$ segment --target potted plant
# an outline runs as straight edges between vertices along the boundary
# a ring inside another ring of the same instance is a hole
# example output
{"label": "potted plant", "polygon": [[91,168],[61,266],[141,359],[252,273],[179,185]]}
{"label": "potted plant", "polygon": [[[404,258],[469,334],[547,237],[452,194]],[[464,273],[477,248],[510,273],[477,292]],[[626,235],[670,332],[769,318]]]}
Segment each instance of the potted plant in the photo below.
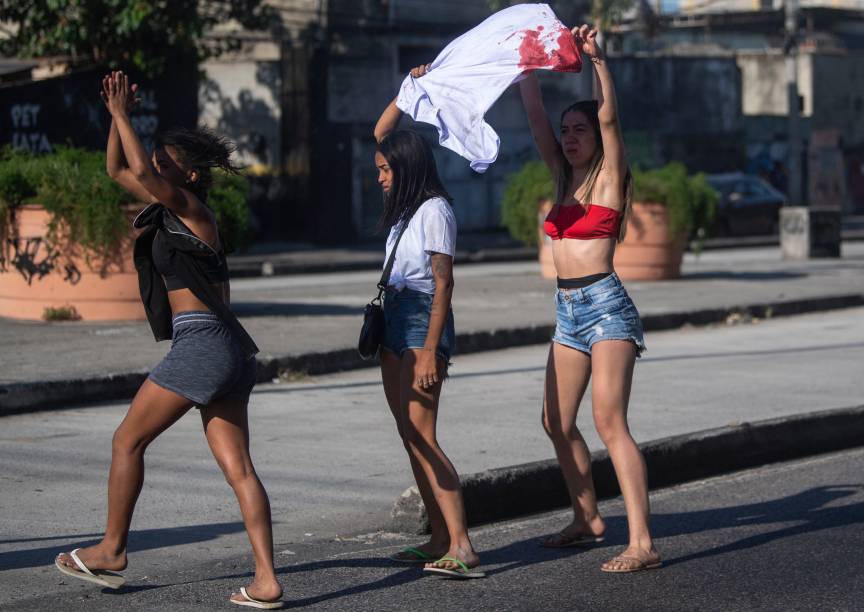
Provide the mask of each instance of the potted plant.
{"label": "potted plant", "polygon": [[694,245],[698,249],[713,221],[717,202],[717,193],[707,182],[703,174],[688,175],[685,166],[679,162],[672,162],[658,169],[648,170],[633,169],[634,191],[632,211],[629,217],[625,239],[616,249],[613,266],[621,278],[627,280],[653,280],[679,277],[682,258],[688,238],[694,238]]}
{"label": "potted plant", "polygon": [[552,254],[551,241],[543,231],[543,222],[552,207],[555,194],[555,187],[550,174],[544,163],[536,160],[527,162],[518,172],[508,176],[502,202],[502,221],[511,236],[529,246],[537,246],[541,272],[544,278],[555,278],[556,274]]}
{"label": "potted plant", "polygon": [[[6,149],[0,153],[0,236],[2,243],[0,254],[0,316],[24,319],[72,319],[97,320],[144,319],[144,313],[139,296],[137,275],[132,260],[133,234],[130,220],[142,207],[106,175],[104,153],[59,146],[52,155],[34,156]],[[211,192],[210,203],[214,208],[227,244],[238,244],[246,230],[246,186],[244,177],[219,177]]]}

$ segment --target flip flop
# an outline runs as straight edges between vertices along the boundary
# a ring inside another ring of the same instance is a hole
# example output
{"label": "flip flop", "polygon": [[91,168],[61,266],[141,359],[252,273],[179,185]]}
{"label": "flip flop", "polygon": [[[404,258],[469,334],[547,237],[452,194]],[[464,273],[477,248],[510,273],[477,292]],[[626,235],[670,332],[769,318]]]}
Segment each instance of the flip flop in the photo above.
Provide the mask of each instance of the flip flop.
{"label": "flip flop", "polygon": [[[567,536],[562,533],[558,533],[541,541],[540,546],[548,548],[562,548],[584,546],[604,542],[604,536],[596,536],[589,534],[578,533],[572,536]],[[549,543],[550,538],[559,536],[559,543]]]}
{"label": "flip flop", "polygon": [[456,569],[452,569],[433,567],[424,567],[423,571],[426,572],[439,574],[454,578],[465,579],[486,578],[486,573],[468,567],[464,562],[457,558],[449,556],[444,556],[434,562],[435,564],[447,561],[454,563],[459,567]]}
{"label": "flip flop", "polygon": [[[407,547],[401,551],[390,556],[389,559],[395,562],[406,564],[424,564],[432,561],[435,557],[418,549],[411,547]],[[414,555],[414,558],[399,557],[401,555],[405,555],[407,554]]]}
{"label": "flip flop", "polygon": [[244,587],[239,587],[240,594],[244,597],[245,601],[237,601],[233,599],[229,599],[230,602],[236,605],[250,607],[260,609],[278,609],[283,607],[284,602],[280,600],[276,601],[265,601],[256,599],[250,596]]}
{"label": "flip flop", "polygon": [[653,562],[646,562],[636,557],[626,556],[616,556],[607,563],[618,561],[625,561],[625,566],[619,569],[608,568],[601,566],[601,571],[612,573],[630,573],[647,570],[660,568],[663,562],[659,559]]}
{"label": "flip flop", "polygon": [[110,589],[118,589],[125,583],[125,579],[121,576],[117,574],[101,570],[91,571],[80,559],[77,554],[80,548],[72,550],[69,554],[78,567],[80,571],[71,568],[60,562],[59,555],[55,560],[55,566],[63,573],[78,579],[94,583]]}

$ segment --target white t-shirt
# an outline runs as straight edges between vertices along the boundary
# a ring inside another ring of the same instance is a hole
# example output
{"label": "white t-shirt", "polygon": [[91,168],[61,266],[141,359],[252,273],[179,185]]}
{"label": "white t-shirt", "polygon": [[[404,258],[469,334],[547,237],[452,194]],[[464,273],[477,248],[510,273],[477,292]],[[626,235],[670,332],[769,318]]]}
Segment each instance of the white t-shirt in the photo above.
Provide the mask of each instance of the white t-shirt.
{"label": "white t-shirt", "polygon": [[[412,217],[398,245],[395,259],[388,284],[399,290],[406,288],[430,294],[435,293],[435,283],[431,268],[431,252],[454,256],[457,231],[456,219],[451,206],[446,200],[440,197],[434,197],[424,202]],[[402,224],[398,223],[392,227],[386,243],[385,267]]]}
{"label": "white t-shirt", "polygon": [[396,102],[397,106],[416,121],[432,124],[438,129],[440,144],[469,160],[471,169],[483,173],[497,157],[500,143],[498,135],[484,120],[485,113],[510,85],[522,79],[526,73],[539,69],[579,73],[582,67],[582,58],[571,33],[557,18],[547,4],[518,4],[495,13],[473,29],[451,42],[434,60],[428,73],[416,79],[409,75],[402,83]]}

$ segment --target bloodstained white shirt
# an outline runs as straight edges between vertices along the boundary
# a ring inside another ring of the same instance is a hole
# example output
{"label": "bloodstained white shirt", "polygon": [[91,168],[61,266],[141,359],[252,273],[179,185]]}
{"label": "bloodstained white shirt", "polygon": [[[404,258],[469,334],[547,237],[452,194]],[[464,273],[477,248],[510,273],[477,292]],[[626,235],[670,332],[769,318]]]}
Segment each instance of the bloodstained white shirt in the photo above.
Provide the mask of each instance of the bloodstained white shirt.
{"label": "bloodstained white shirt", "polygon": [[416,79],[409,75],[402,84],[396,102],[398,107],[415,120],[434,125],[438,130],[440,144],[469,160],[471,169],[483,173],[497,158],[500,142],[498,135],[484,120],[485,113],[510,85],[524,78],[526,73],[538,69],[572,72],[580,72],[583,60],[569,29],[560,22],[547,4],[519,4],[499,11],[474,28],[453,41],[435,58],[428,73]]}

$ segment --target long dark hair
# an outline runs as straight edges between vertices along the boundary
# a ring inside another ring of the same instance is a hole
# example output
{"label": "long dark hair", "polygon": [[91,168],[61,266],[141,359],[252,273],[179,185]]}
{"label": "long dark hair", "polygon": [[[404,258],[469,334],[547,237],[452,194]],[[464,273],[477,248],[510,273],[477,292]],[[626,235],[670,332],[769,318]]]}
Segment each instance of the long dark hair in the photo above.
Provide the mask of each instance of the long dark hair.
{"label": "long dark hair", "polygon": [[211,130],[204,128],[189,129],[183,128],[174,128],[158,134],[156,144],[160,147],[171,146],[176,152],[178,160],[183,169],[188,171],[193,170],[197,172],[199,177],[197,181],[188,185],[189,190],[205,203],[213,182],[213,169],[217,168],[231,174],[237,174],[240,168],[231,161],[231,156],[236,150],[236,145],[228,139],[220,136]]}
{"label": "long dark hair", "polygon": [[[596,150],[582,184],[583,188],[582,200],[589,205],[592,203],[594,188],[604,160],[604,152],[598,112],[599,108],[597,100],[582,100],[572,104],[562,111],[560,120],[562,124],[566,114],[574,111],[583,113],[586,117],[593,130],[597,145]],[[569,192],[573,174],[572,168],[564,156],[563,149],[559,144],[559,170],[557,178],[556,203],[560,204],[570,196]],[[632,175],[628,166],[625,176],[623,189],[624,209],[618,237],[619,242],[624,239],[626,229],[632,206],[633,182]]]}
{"label": "long dark hair", "polygon": [[385,193],[383,211],[378,223],[378,230],[388,229],[400,221],[411,216],[427,200],[434,197],[440,197],[452,203],[452,199],[443,186],[439,177],[434,157],[430,145],[417,133],[410,130],[398,130],[390,133],[379,142],[376,150],[385,158],[392,171],[392,179],[390,191]]}

